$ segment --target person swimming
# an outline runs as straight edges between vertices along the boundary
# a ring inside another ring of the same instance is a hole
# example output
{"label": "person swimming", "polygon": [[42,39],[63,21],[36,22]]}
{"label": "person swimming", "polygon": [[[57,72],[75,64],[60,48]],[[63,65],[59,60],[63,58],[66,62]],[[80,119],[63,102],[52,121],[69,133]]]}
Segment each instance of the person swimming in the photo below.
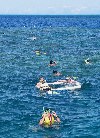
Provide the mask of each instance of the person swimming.
{"label": "person swimming", "polygon": [[42,117],[39,122],[39,125],[45,126],[49,127],[53,125],[55,122],[60,123],[60,119],[57,115],[56,112],[52,111],[51,113],[51,110],[47,108],[47,110],[46,108],[42,116]]}
{"label": "person swimming", "polygon": [[55,70],[53,70],[53,75],[56,76],[60,76],[61,74],[61,73]]}
{"label": "person swimming", "polygon": [[51,60],[50,61],[49,66],[55,66],[57,63],[55,61]]}
{"label": "person swimming", "polygon": [[91,64],[91,62],[89,58],[84,60],[86,64]]}
{"label": "person swimming", "polygon": [[34,50],[36,51],[32,51],[38,56],[42,55],[40,54],[42,53],[38,50]]}

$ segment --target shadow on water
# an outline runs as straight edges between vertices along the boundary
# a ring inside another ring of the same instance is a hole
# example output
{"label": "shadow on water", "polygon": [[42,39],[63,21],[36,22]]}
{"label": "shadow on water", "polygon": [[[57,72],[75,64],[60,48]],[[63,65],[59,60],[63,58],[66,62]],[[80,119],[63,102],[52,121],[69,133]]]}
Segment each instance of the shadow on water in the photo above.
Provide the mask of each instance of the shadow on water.
{"label": "shadow on water", "polygon": [[82,90],[91,89],[93,88],[93,84],[92,86],[91,82],[84,80],[81,87]]}

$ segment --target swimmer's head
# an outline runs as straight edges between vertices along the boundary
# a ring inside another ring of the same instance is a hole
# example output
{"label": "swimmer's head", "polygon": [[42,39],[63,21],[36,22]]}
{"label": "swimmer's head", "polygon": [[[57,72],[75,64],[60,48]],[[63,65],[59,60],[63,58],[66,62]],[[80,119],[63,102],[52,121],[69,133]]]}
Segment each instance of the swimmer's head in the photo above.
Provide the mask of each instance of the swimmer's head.
{"label": "swimmer's head", "polygon": [[84,60],[86,64],[89,64],[91,62],[89,58],[85,60]]}
{"label": "swimmer's head", "polygon": [[53,62],[54,61],[50,60],[50,64],[53,64]]}
{"label": "swimmer's head", "polygon": [[87,62],[90,62],[90,59],[87,59]]}
{"label": "swimmer's head", "polygon": [[46,115],[50,114],[51,110],[47,108],[43,111],[45,112],[41,115],[43,116],[44,114],[48,114]]}
{"label": "swimmer's head", "polygon": [[50,112],[50,110],[51,109],[47,108],[43,111],[46,112]]}
{"label": "swimmer's head", "polygon": [[40,82],[45,82],[44,78],[42,76],[40,79]]}
{"label": "swimmer's head", "polygon": [[52,73],[57,74],[57,71],[55,70],[52,71],[54,72]]}

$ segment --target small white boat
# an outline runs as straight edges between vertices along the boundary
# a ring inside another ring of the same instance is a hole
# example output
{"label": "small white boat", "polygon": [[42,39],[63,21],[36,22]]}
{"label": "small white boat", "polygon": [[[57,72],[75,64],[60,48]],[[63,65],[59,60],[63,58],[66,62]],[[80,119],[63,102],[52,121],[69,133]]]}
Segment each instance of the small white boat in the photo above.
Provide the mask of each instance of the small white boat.
{"label": "small white boat", "polygon": [[[54,90],[55,91],[66,90],[74,90],[82,88],[81,87],[81,83],[80,83],[76,81],[75,81],[72,83],[66,83],[58,81],[59,82],[47,83],[41,84],[39,88],[38,86],[38,88],[43,91],[48,91],[48,94],[52,94]],[[50,87],[49,85],[61,85],[59,84],[64,84],[64,86],[63,87],[55,88]]]}

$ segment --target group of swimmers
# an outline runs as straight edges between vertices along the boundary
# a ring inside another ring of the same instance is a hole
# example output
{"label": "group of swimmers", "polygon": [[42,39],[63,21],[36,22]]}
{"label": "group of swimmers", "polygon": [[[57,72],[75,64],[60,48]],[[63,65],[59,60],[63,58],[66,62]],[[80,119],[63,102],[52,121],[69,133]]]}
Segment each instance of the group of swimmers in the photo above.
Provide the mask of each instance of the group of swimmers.
{"label": "group of swimmers", "polygon": [[[53,70],[53,74],[54,76],[58,76],[63,75],[61,73],[56,70]],[[50,60],[49,66],[56,66],[57,65],[56,61]]]}
{"label": "group of swimmers", "polygon": [[[56,113],[57,112],[52,111],[49,109],[45,109],[43,115],[42,113],[42,117],[39,122],[39,125],[50,127],[51,126],[55,123],[60,123],[60,119]],[[36,87],[42,91],[47,91],[52,90],[52,86],[51,88],[46,81],[42,76],[39,81],[36,85]],[[73,83],[71,84],[76,83],[76,81],[70,77],[66,77],[64,80],[59,80],[56,82],[53,83],[58,84],[68,84]],[[56,62],[51,60],[49,66],[55,66],[57,63]],[[62,75],[60,73],[54,70],[53,69],[53,74],[56,74],[57,76]],[[89,64],[90,62],[90,60],[88,59],[84,61],[86,62],[84,63]]]}
{"label": "group of swimmers", "polygon": [[[39,122],[39,125],[47,127],[51,127],[54,123],[60,123],[60,119],[56,113],[57,112],[52,111],[49,109],[45,109],[43,115],[42,113],[42,117]],[[36,87],[42,91],[48,91],[52,89],[48,84],[47,82],[46,84],[46,81],[42,76],[36,86]],[[49,64],[49,66],[55,66],[57,63],[56,62],[51,60]],[[53,69],[53,74],[59,76],[60,74],[60,73],[54,70]]]}

